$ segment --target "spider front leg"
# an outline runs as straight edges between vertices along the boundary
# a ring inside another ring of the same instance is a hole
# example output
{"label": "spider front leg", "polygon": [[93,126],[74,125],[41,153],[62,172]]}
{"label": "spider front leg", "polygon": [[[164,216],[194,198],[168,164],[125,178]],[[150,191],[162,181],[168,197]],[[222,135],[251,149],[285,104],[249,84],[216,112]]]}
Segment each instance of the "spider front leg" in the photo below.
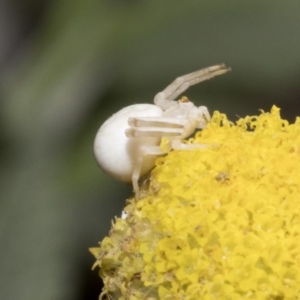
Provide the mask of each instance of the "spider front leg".
{"label": "spider front leg", "polygon": [[199,83],[203,81],[208,80],[216,76],[224,74],[232,69],[225,64],[219,64],[202,69],[179,77],[168,86],[161,92],[156,95],[154,99],[154,103],[158,106],[164,110],[172,106],[172,101],[174,100],[191,86]]}

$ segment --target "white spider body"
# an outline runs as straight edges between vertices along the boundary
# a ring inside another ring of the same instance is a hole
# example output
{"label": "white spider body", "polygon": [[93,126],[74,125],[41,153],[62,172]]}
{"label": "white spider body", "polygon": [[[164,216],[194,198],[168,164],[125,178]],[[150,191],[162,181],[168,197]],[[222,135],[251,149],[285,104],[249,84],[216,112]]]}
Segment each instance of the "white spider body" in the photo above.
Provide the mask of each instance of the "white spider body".
{"label": "white spider body", "polygon": [[[133,171],[136,164],[137,158],[143,155],[142,153],[144,145],[154,146],[158,146],[160,142],[160,137],[151,137],[129,138],[125,135],[125,130],[131,127],[128,124],[128,119],[138,117],[161,117],[163,111],[158,106],[150,104],[136,104],[123,108],[107,120],[100,128],[96,136],[94,144],[94,149],[95,157],[100,167],[109,175],[116,179],[131,184]],[[154,156],[146,156],[143,161],[143,164],[141,170],[141,176],[149,171],[153,167],[156,157]]]}
{"label": "white spider body", "polygon": [[179,77],[164,90],[156,95],[154,99],[155,105],[147,104],[137,104],[126,107],[122,109],[107,120],[100,128],[96,136],[94,144],[94,151],[95,157],[100,167],[107,173],[113,177],[125,182],[132,182],[137,199],[139,196],[139,190],[138,181],[139,177],[149,171],[154,165],[156,157],[165,153],[159,147],[162,137],[169,138],[172,149],[187,150],[198,148],[204,148],[208,145],[198,144],[197,145],[183,144],[181,141],[192,134],[196,128],[204,128],[210,120],[209,112],[205,106],[197,107],[184,96],[178,101],[173,101],[190,86],[228,72],[231,69],[224,64],[219,65],[213,66]]}

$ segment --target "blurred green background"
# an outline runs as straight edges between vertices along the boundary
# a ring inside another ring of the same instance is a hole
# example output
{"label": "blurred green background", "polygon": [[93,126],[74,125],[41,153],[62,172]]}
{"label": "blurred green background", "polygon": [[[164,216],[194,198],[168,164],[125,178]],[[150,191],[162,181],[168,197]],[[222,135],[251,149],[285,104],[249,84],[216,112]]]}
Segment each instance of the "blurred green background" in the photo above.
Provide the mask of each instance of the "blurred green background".
{"label": "blurred green background", "polygon": [[282,108],[282,116],[292,122],[300,112],[300,1],[262,1],[195,1],[84,0],[0,0],[0,179],[0,299],[44,300],[69,299],[97,299],[102,285],[96,271],[90,270],[94,260],[87,248],[94,246],[108,233],[112,218],[120,214],[125,201],[131,194],[131,188],[108,177],[96,165],[92,152],[93,138],[103,121],[122,107],[135,103],[152,103],[154,95],[163,89],[178,76],[215,64],[225,62],[234,69],[231,73],[193,87],[184,94],[198,105],[206,105],[210,111],[219,110],[229,115],[233,121],[239,116],[259,113],[258,109],[269,110],[273,103]]}

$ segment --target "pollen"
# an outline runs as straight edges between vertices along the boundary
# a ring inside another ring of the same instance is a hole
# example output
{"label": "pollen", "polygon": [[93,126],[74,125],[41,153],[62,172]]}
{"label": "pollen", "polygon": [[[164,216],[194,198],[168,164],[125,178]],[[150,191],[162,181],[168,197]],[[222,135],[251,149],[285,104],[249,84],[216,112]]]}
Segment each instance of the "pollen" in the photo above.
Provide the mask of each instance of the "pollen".
{"label": "pollen", "polygon": [[186,103],[191,101],[186,97],[186,96],[182,96],[178,101],[180,103]]}
{"label": "pollen", "polygon": [[273,106],[270,112],[261,111],[258,116],[247,116],[234,123],[228,120],[225,114],[216,111],[207,127],[185,142],[210,145],[206,148],[183,151],[171,151],[165,156],[157,159],[156,166],[151,173],[149,185],[144,184],[143,199],[136,201],[129,198],[125,210],[128,214],[126,219],[116,218],[109,235],[102,240],[100,247],[90,249],[96,258],[95,266],[100,266],[100,274],[104,282],[103,295],[110,299],[130,300],[139,299],[174,299],[195,300],[226,299],[230,300],[245,299],[287,300],[300,299],[300,117],[292,125],[281,118],[279,108]]}

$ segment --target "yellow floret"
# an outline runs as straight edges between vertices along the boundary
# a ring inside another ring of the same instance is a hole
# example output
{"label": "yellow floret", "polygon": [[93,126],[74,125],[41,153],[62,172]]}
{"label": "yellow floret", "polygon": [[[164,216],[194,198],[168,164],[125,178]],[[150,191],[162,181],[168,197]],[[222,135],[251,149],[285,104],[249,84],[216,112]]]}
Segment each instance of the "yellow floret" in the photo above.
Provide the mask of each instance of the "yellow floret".
{"label": "yellow floret", "polygon": [[147,196],[136,203],[134,199],[129,200],[129,205],[124,209],[129,213],[126,220],[117,218],[109,236],[105,238],[98,249],[93,249],[105,286],[103,294],[107,294],[110,299],[182,299],[186,300],[209,299],[254,299],[277,300],[300,299],[300,117],[293,125],[281,119],[279,109],[274,106],[270,113],[261,112],[259,116],[245,117],[234,124],[223,114],[215,112],[208,126],[187,142],[210,145],[205,149],[197,149],[189,151],[170,151],[167,156],[157,159],[156,167],[152,172],[150,185],[144,192]]}

